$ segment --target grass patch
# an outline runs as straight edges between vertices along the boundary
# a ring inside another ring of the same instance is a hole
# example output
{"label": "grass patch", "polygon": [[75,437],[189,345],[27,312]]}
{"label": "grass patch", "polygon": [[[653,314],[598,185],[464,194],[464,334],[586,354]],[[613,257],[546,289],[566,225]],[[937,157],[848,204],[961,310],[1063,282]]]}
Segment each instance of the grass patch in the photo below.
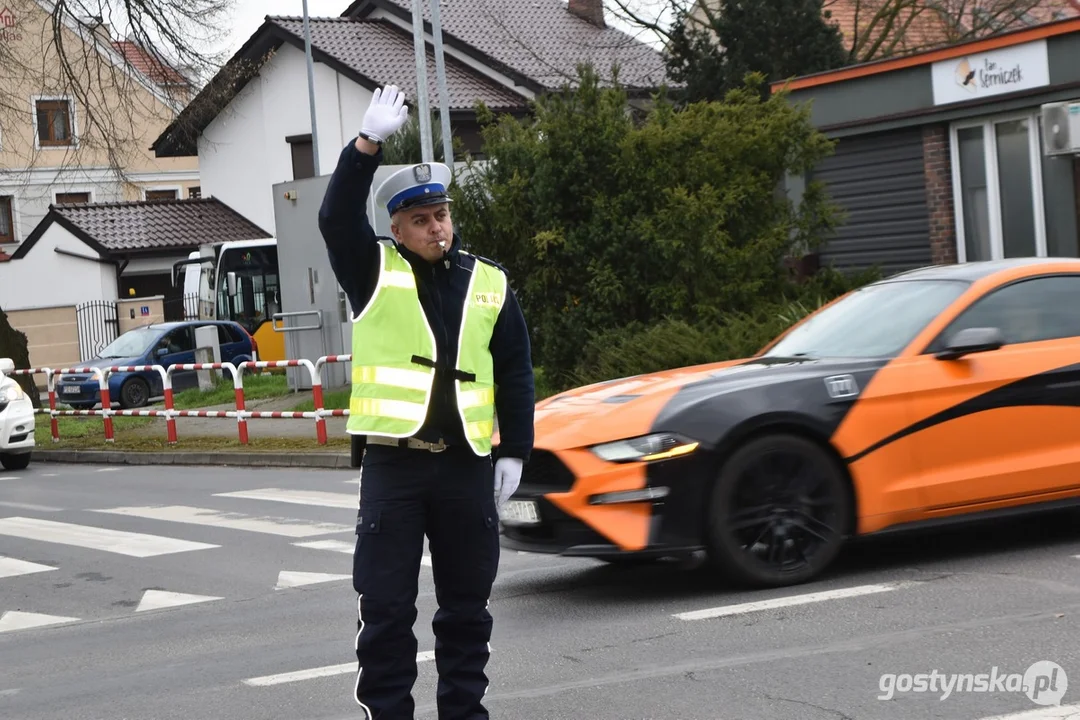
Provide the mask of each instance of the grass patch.
{"label": "grass patch", "polygon": [[[69,439],[84,439],[97,443],[104,443],[104,423],[102,418],[93,416],[73,417],[57,417],[59,435],[62,441]],[[143,417],[112,417],[114,434],[125,430],[143,427],[153,422],[155,418]],[[53,445],[51,433],[50,419],[46,416],[36,415],[35,434],[36,441],[39,445],[46,446]]]}
{"label": "grass patch", "polygon": [[[205,391],[195,388],[182,391],[174,394],[174,409],[197,409],[217,405],[235,405],[235,391],[231,378],[219,378],[211,390]],[[243,379],[245,400],[257,400],[284,396],[293,392],[289,387],[287,377],[282,374],[245,375]]]}
{"label": "grass patch", "polygon": [[106,443],[99,418],[97,429],[91,428],[89,433],[81,436],[65,435],[62,428],[60,442],[53,442],[46,426],[44,434],[38,428],[37,441],[41,450],[58,449],[66,450],[73,449],[142,452],[178,452],[225,451],[309,453],[314,452],[349,452],[351,440],[347,437],[330,437],[326,445],[318,445],[314,438],[298,437],[273,438],[251,437],[245,446],[235,437],[205,436],[180,436],[176,444],[170,445],[165,437],[132,435],[125,436],[117,432],[113,443]]}
{"label": "grass patch", "polygon": [[[351,395],[351,389],[347,387],[345,388],[328,391],[324,391],[324,409],[348,409]],[[309,399],[294,405],[291,411],[296,412],[310,412],[314,411],[314,403],[313,399]]]}

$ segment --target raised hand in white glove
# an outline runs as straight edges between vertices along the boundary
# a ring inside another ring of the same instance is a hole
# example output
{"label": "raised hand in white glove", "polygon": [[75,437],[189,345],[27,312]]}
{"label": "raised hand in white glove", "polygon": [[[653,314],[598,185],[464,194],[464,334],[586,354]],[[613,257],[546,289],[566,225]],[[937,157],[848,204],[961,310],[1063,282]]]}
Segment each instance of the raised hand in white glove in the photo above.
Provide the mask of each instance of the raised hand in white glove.
{"label": "raised hand in white glove", "polygon": [[408,106],[404,105],[405,97],[394,84],[383,88],[377,88],[374,92],[372,100],[364,116],[360,130],[378,142],[383,142],[397,131],[406,122],[408,115]]}
{"label": "raised hand in white glove", "polygon": [[498,509],[504,504],[518,488],[522,474],[523,462],[520,458],[499,458],[495,465],[495,498]]}

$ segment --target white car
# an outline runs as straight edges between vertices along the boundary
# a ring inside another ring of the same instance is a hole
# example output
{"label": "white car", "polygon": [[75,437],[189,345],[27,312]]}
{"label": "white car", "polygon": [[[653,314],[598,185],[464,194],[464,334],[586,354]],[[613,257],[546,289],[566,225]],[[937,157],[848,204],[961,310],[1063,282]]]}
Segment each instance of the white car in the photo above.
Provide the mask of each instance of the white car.
{"label": "white car", "polygon": [[6,376],[15,369],[13,361],[8,358],[0,358],[0,465],[7,470],[21,470],[29,467],[32,451],[35,446],[35,415],[31,399],[14,379]]}

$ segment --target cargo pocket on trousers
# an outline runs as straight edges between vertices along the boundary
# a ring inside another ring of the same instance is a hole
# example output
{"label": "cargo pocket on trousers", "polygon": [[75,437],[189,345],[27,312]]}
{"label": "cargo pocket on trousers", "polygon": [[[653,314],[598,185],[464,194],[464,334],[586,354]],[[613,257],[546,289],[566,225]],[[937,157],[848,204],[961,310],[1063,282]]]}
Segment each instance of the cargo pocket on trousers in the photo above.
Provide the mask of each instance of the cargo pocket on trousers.
{"label": "cargo pocket on trousers", "polygon": [[377,509],[363,508],[358,511],[356,526],[356,534],[362,538],[364,535],[379,534],[381,527],[381,511]]}
{"label": "cargo pocket on trousers", "polygon": [[[353,556],[353,575],[354,587],[358,593],[363,593],[373,569],[372,554],[376,548],[371,547],[373,536],[377,536],[381,531],[381,510],[369,508],[363,508],[358,511],[355,531],[356,537],[356,543]],[[364,538],[368,538],[366,547]]]}

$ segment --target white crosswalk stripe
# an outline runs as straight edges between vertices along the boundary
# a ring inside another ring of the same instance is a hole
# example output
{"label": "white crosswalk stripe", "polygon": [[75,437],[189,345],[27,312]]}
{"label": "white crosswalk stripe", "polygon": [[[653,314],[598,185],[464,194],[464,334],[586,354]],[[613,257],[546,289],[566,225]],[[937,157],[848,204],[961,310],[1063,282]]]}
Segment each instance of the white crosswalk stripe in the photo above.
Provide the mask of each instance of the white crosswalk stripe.
{"label": "white crosswalk stripe", "polygon": [[11,577],[56,570],[57,568],[41,564],[25,561],[10,557],[0,556],[0,578]]}
{"label": "white crosswalk stripe", "polygon": [[18,611],[6,611],[0,618],[0,632],[7,632],[42,627],[79,621],[80,618],[74,617],[57,616],[26,612]]}
{"label": "white crosswalk stripe", "polygon": [[62,544],[143,558],[160,555],[220,547],[215,545],[160,536],[25,517],[0,518],[0,534],[25,539]]}
{"label": "white crosswalk stripe", "polygon": [[[320,550],[324,550],[351,555],[355,552],[355,543],[338,540],[320,540],[318,541],[309,541],[293,543],[294,546]],[[423,555],[421,559],[421,565],[431,567],[431,559],[429,555]]]}
{"label": "white crosswalk stripe", "polygon": [[327,507],[350,509],[356,509],[358,505],[358,500],[355,494],[273,488],[265,488],[255,490],[218,493],[214,497],[225,497],[260,500]]}
{"label": "white crosswalk stripe", "polygon": [[[340,664],[267,676],[245,679],[243,683],[250,686],[269,686],[292,682],[352,673],[357,671],[359,665],[355,662]],[[434,660],[434,651],[425,651],[417,654],[416,661],[420,663]]]}
{"label": "white crosswalk stripe", "polygon": [[294,543],[293,546],[319,550],[324,550],[353,555],[355,548],[355,543],[341,540],[318,540],[316,541],[309,541]]}
{"label": "white crosswalk stripe", "polygon": [[140,612],[171,607],[176,607],[215,600],[221,600],[221,597],[188,594],[155,590],[146,590],[135,612]]}
{"label": "white crosswalk stripe", "polygon": [[282,589],[303,586],[313,584],[345,580],[351,579],[351,575],[343,574],[319,573],[293,571],[280,571],[278,581],[275,589]]}
{"label": "white crosswalk stripe", "polygon": [[134,517],[231,529],[293,537],[305,537],[317,535],[354,531],[355,526],[326,523],[316,523],[285,517],[257,516],[211,509],[177,505],[161,507],[123,507],[98,510],[94,512],[114,514]]}

